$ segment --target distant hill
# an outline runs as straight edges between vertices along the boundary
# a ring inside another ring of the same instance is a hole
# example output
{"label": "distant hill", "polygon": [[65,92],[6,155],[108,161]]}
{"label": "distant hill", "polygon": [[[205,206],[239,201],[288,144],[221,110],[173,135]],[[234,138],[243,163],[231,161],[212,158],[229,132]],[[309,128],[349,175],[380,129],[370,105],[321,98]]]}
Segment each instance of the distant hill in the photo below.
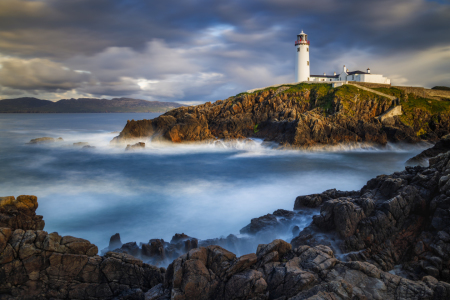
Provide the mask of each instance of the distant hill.
{"label": "distant hill", "polygon": [[122,113],[129,112],[127,113],[164,112],[183,106],[183,105],[173,102],[168,102],[150,101],[128,98],[115,98],[111,100],[90,98],[68,99],[64,99],[54,102],[46,100],[42,100],[35,98],[28,97],[22,98],[0,100],[0,113]]}

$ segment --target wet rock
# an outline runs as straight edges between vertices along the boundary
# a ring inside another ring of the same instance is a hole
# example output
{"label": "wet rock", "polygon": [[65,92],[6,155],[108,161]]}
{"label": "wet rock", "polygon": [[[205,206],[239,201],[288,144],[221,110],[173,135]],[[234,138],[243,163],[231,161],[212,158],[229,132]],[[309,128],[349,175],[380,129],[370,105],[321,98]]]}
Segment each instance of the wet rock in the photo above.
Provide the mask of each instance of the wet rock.
{"label": "wet rock", "polygon": [[120,238],[120,234],[119,233],[115,233],[117,234],[112,235],[109,242],[109,247],[108,245],[109,250],[113,250],[119,248],[123,245]]}
{"label": "wet rock", "polygon": [[191,237],[183,233],[180,234],[176,233],[172,238],[170,242],[170,243],[174,243],[175,244],[181,241],[184,241],[188,239],[192,239]]}
{"label": "wet rock", "polygon": [[269,214],[266,215],[258,218],[251,219],[251,223],[241,229],[240,232],[242,234],[255,234],[260,231],[273,229],[280,225],[275,215]]}
{"label": "wet rock", "polygon": [[145,143],[141,142],[139,142],[137,143],[132,145],[130,144],[127,145],[125,150],[133,150],[144,149],[145,147]]}
{"label": "wet rock", "polygon": [[297,225],[293,227],[292,232],[293,235],[296,236],[299,234],[300,230],[299,225],[298,227]]}
{"label": "wet rock", "polygon": [[58,141],[62,141],[64,140],[60,137],[56,139],[51,137],[43,137],[39,138],[33,139],[27,144],[37,144],[48,143],[52,143]]}
{"label": "wet rock", "polygon": [[292,219],[294,217],[295,213],[292,211],[285,210],[281,209],[279,209],[275,211],[274,210],[273,215],[274,215],[278,217],[282,217],[288,219]]}

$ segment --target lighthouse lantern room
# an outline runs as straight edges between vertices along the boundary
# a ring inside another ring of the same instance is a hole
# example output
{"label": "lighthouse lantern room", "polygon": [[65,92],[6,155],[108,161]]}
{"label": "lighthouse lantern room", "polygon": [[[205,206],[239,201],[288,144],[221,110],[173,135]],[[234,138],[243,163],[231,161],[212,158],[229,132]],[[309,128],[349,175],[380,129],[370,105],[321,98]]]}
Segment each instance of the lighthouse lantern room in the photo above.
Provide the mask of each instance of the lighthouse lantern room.
{"label": "lighthouse lantern room", "polygon": [[296,82],[309,81],[310,73],[309,50],[310,42],[307,35],[303,31],[297,35],[297,39],[295,42],[296,51],[295,68],[295,78]]}

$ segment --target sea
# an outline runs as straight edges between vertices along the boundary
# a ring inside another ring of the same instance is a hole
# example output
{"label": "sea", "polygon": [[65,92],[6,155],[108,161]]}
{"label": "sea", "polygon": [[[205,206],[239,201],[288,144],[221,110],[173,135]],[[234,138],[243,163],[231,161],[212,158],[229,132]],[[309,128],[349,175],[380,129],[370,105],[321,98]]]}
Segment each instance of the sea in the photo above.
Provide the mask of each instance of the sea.
{"label": "sea", "polygon": [[[431,145],[425,144],[415,145],[389,144],[384,147],[375,147],[364,144],[331,148],[318,151],[280,150],[275,145],[258,140],[229,143],[221,141],[198,144],[163,144],[147,141],[144,149],[126,152],[125,145],[114,146],[109,143],[123,128],[128,120],[151,119],[160,115],[153,113],[115,113],[93,114],[0,114],[0,196],[34,195],[38,197],[37,213],[44,216],[46,231],[88,239],[102,249],[108,245],[111,234],[120,233],[122,242],[147,242],[151,239],[161,238],[168,242],[175,233],[183,233],[202,240],[227,236],[233,234],[239,237],[241,228],[250,223],[251,219],[273,212],[278,209],[292,210],[296,196],[317,193],[334,188],[341,190],[360,190],[372,177],[404,170],[406,161]],[[40,137],[61,137],[63,141],[41,144],[27,144],[30,140]],[[312,211],[304,214],[297,222],[300,229],[308,225],[317,211]],[[83,148],[72,144],[83,141],[96,148]],[[288,234],[279,238],[288,240],[293,237]]]}

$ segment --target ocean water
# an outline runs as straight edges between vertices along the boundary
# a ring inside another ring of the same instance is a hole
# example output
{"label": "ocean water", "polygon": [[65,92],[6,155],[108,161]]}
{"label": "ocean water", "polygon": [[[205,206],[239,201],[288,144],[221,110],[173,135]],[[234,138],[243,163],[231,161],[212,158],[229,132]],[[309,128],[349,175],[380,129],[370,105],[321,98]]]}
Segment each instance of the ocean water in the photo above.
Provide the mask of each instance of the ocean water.
{"label": "ocean water", "polygon": [[[238,143],[226,144],[222,142],[192,145],[164,145],[147,142],[145,149],[137,151],[125,151],[124,146],[112,147],[108,142],[125,126],[127,119],[151,119],[159,114],[0,114],[0,196],[37,195],[39,204],[37,213],[44,216],[46,231],[88,239],[101,249],[107,246],[111,235],[120,232],[123,242],[146,242],[153,238],[162,238],[168,242],[175,233],[184,233],[200,239],[213,238],[235,234],[253,218],[261,216],[280,208],[292,210],[296,196],[321,192],[328,189],[353,190],[359,189],[370,179],[378,175],[403,170],[407,159],[419,153],[429,145],[389,145],[383,148],[375,148],[362,145],[355,147],[341,147],[327,151],[311,152],[295,150],[278,150],[257,140],[251,143]],[[63,142],[34,145],[25,144],[32,139],[44,136],[63,137]],[[311,220],[311,212],[298,222],[299,227],[305,227]],[[72,146],[77,142],[86,142],[97,148],[87,149]]]}

